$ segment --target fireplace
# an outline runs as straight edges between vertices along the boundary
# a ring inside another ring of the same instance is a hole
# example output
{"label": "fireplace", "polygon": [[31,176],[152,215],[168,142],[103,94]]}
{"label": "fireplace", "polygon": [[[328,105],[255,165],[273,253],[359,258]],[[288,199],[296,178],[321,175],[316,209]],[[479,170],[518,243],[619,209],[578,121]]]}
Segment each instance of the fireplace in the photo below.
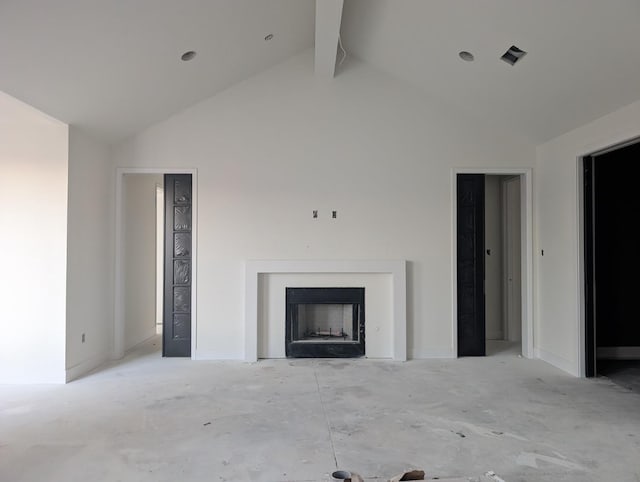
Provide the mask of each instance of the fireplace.
{"label": "fireplace", "polygon": [[310,288],[286,287],[286,311],[285,352],[287,357],[360,357],[365,355],[365,327],[364,288]]}

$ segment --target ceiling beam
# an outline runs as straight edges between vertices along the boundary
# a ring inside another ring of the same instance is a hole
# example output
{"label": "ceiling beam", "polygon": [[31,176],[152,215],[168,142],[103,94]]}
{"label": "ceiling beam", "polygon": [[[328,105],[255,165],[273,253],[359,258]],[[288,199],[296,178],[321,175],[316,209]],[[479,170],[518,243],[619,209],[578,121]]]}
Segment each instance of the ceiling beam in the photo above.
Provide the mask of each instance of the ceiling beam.
{"label": "ceiling beam", "polygon": [[344,0],[316,0],[315,41],[315,74],[322,77],[333,78],[335,73],[336,62],[343,6]]}

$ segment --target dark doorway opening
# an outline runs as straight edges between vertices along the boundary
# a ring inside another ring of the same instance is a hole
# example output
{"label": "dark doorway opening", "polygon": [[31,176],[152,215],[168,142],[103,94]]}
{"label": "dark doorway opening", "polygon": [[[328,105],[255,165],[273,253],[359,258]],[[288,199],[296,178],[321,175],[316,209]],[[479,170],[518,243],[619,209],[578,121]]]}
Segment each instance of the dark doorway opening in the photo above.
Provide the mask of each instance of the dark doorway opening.
{"label": "dark doorway opening", "polygon": [[605,375],[614,379],[621,373],[636,373],[640,363],[640,323],[637,316],[636,296],[640,293],[640,250],[634,234],[635,222],[640,211],[640,198],[637,194],[637,180],[640,173],[640,142],[599,154],[583,158],[584,198],[584,254],[585,308],[585,373],[587,377]]}

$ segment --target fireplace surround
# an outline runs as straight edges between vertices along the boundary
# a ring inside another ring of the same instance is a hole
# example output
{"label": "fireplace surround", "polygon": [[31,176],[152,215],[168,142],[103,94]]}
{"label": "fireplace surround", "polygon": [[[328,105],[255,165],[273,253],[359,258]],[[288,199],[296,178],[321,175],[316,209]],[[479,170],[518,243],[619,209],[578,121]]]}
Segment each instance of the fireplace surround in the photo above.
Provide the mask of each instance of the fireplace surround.
{"label": "fireplace surround", "polygon": [[365,289],[361,287],[286,287],[286,315],[285,342],[286,356],[295,358],[316,357],[360,357],[365,355]]}
{"label": "fireplace surround", "polygon": [[[285,358],[285,344],[283,316],[285,309],[285,286],[345,286],[340,282],[342,276],[349,276],[356,280],[374,276],[388,277],[391,284],[372,299],[375,303],[379,298],[391,304],[387,328],[379,332],[372,322],[372,316],[379,314],[377,310],[372,314],[368,308],[367,325],[370,333],[367,337],[367,357],[389,358],[399,361],[407,360],[406,315],[406,260],[265,260],[246,260],[245,265],[245,325],[244,329],[245,353],[244,359],[248,362],[254,362],[261,358]],[[273,281],[272,276],[293,277],[304,276],[313,280],[318,276],[324,280],[321,284],[295,283],[285,283],[277,293],[265,294],[260,288],[260,279],[267,280],[266,286],[270,286]],[[273,325],[270,316],[265,310],[265,303],[273,304],[272,294],[277,299],[282,299],[281,308],[273,312]],[[278,334],[273,343],[276,348],[270,351],[271,355],[259,356],[259,346],[266,347],[272,333]],[[385,354],[379,355],[381,349],[368,353],[376,347],[376,342],[378,347],[387,346],[382,348]],[[351,286],[368,286],[367,283],[356,282]],[[281,353],[277,347],[277,343],[282,345]]]}

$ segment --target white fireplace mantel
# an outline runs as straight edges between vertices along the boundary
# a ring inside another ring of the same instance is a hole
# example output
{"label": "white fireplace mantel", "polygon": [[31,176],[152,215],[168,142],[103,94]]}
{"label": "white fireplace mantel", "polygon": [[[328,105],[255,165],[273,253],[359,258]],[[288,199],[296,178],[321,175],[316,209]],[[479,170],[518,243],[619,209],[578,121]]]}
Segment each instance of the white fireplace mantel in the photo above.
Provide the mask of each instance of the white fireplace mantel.
{"label": "white fireplace mantel", "polygon": [[254,362],[258,360],[258,294],[259,274],[282,273],[363,273],[390,274],[392,278],[393,327],[392,358],[398,361],[406,361],[407,344],[406,335],[406,262],[402,260],[246,260],[245,281],[245,361]]}

